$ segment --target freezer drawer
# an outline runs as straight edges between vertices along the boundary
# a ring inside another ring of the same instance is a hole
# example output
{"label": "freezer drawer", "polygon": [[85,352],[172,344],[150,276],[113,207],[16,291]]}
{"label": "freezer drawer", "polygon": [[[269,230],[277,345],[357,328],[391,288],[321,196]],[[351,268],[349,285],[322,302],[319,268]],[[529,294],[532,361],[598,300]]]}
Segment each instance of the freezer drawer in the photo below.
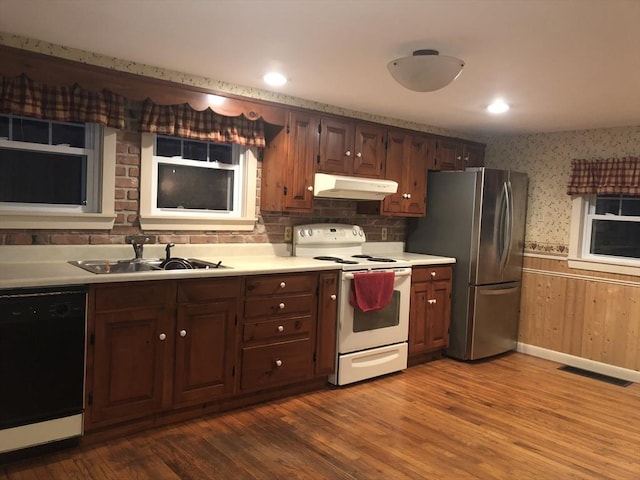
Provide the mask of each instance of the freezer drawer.
{"label": "freezer drawer", "polygon": [[513,282],[502,284],[483,286],[470,286],[470,333],[467,339],[467,358],[473,360],[491,356],[515,349],[517,341],[520,306],[520,293],[521,289],[520,282]]}

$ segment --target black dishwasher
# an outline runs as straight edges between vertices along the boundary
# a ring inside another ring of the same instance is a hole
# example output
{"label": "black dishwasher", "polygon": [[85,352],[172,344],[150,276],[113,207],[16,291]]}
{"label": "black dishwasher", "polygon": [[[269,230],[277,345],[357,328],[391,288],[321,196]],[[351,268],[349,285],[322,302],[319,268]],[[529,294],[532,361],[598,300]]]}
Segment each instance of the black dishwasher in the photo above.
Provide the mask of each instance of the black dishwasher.
{"label": "black dishwasher", "polygon": [[0,392],[0,454],[81,436],[82,427],[87,290],[85,286],[64,286],[66,287],[0,290]]}

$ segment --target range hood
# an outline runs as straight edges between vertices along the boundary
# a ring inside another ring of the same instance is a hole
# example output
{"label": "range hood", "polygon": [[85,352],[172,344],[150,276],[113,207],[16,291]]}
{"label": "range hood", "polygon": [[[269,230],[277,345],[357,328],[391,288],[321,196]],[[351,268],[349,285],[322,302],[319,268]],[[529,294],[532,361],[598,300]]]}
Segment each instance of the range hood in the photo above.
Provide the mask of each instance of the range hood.
{"label": "range hood", "polygon": [[398,184],[394,181],[381,179],[346,176],[316,173],[314,184],[314,196],[326,198],[338,198],[360,200],[381,200],[387,195],[392,194],[397,192]]}

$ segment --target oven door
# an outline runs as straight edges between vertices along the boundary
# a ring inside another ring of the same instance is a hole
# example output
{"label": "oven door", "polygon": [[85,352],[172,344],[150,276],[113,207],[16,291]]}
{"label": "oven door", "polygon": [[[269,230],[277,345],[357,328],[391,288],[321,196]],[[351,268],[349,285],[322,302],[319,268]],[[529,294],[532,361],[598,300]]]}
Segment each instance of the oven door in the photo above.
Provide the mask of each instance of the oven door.
{"label": "oven door", "polygon": [[395,274],[394,290],[391,302],[381,310],[365,312],[353,308],[348,301],[354,272],[343,272],[341,278],[340,303],[338,342],[338,353],[343,354],[407,341],[408,337],[411,268],[397,268],[395,269],[384,269],[384,271],[393,270]]}

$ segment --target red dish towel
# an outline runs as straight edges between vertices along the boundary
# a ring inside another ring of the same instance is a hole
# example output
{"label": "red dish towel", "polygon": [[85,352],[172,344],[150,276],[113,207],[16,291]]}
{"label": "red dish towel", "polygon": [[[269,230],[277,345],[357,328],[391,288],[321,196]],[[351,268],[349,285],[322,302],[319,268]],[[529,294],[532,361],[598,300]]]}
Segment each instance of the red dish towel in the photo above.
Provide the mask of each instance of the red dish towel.
{"label": "red dish towel", "polygon": [[390,303],[393,293],[395,275],[392,270],[387,272],[355,273],[351,286],[350,297],[350,303],[353,307],[365,312],[380,310]]}

